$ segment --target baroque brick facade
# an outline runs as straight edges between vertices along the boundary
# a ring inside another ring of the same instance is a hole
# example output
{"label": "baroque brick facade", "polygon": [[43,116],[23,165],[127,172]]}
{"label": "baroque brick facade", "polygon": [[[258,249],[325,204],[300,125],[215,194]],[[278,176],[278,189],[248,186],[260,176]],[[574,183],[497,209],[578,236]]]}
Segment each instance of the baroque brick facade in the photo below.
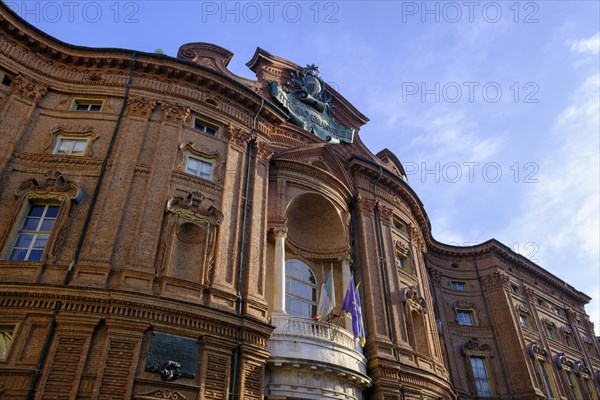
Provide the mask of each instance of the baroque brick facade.
{"label": "baroque brick facade", "polygon": [[[451,399],[478,396],[464,367],[465,354],[500,354],[506,346],[523,346],[530,351],[513,362],[529,372],[533,383],[509,383],[505,392],[499,378],[494,395],[504,399],[511,392],[541,397],[540,380],[526,356],[553,352],[543,336],[517,330],[515,313],[535,307],[506,289],[515,275],[505,270],[524,271],[568,297],[570,313],[585,326],[578,328],[548,314],[548,320],[583,343],[594,334],[582,306],[589,298],[571,288],[559,291],[555,278],[507,252],[496,261],[497,250],[480,249],[482,278],[477,281],[486,294],[456,298],[459,309],[477,308],[478,332],[451,331],[446,284],[454,272],[446,264],[469,256],[471,248],[452,253],[433,240],[423,206],[407,182],[402,165],[388,149],[373,155],[361,142],[359,130],[369,120],[326,83],[327,106],[310,103],[321,112],[331,106],[336,124],[357,133],[352,140],[338,144],[301,128],[273,95],[273,81],[288,92],[303,68],[259,49],[247,64],[258,79],[243,79],[226,69],[232,53],[206,42],[182,45],[176,58],[124,50],[98,50],[66,45],[33,28],[0,3],[0,398],[13,399],[422,399]],[[357,282],[366,333],[364,349],[355,339],[350,323],[339,316],[350,278]],[[334,296],[339,300],[328,321],[311,320],[316,296],[328,271],[335,283]],[[593,380],[598,355],[562,347],[561,366]],[[479,314],[487,295],[492,317],[509,332],[492,332],[492,322]],[[510,357],[504,354],[493,370],[497,376]],[[528,290],[546,292],[529,281]],[[457,348],[456,335],[466,344]],[[470,266],[464,273],[474,280]]]}

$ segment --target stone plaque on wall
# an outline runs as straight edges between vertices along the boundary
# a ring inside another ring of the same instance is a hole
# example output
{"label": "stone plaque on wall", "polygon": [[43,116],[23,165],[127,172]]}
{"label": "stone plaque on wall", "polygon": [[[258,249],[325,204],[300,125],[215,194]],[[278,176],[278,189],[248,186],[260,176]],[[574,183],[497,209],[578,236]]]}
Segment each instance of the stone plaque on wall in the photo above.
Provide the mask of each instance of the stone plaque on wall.
{"label": "stone plaque on wall", "polygon": [[160,373],[163,380],[168,381],[173,381],[182,378],[195,378],[198,372],[199,344],[197,340],[159,333],[152,333],[145,370],[147,371]]}

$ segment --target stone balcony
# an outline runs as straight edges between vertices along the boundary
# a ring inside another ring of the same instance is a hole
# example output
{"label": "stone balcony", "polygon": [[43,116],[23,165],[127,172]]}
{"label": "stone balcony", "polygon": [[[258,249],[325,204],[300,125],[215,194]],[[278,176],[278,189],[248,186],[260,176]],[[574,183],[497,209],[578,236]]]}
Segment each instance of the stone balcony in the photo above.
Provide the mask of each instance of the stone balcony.
{"label": "stone balcony", "polygon": [[290,317],[289,315],[273,313],[272,324],[276,327],[267,346],[270,353],[269,366],[271,374],[268,384],[269,400],[288,397],[307,399],[320,399],[324,398],[353,400],[362,398],[360,393],[371,384],[371,380],[366,374],[366,360],[362,353],[362,348],[355,341],[351,332],[334,324],[307,319]]}

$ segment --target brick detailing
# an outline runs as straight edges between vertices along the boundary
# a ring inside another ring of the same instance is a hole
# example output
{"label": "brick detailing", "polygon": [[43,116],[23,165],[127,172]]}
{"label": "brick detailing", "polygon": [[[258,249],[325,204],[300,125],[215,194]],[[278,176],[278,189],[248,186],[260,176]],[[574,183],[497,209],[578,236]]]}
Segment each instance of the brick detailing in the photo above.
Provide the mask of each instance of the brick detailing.
{"label": "brick detailing", "polygon": [[100,399],[125,398],[129,387],[132,382],[130,375],[136,371],[133,364],[134,352],[137,343],[132,341],[118,340],[111,338],[108,351],[108,355],[100,387]]}
{"label": "brick detailing", "polygon": [[262,391],[263,383],[262,379],[263,375],[263,367],[259,365],[254,365],[246,362],[244,373],[244,381],[243,398],[247,400],[257,400],[261,399],[261,395]]}
{"label": "brick detailing", "polygon": [[227,377],[229,363],[229,359],[228,357],[211,354],[208,357],[206,372],[205,395],[205,399],[212,399],[216,400],[221,399],[225,399],[224,389],[228,383],[228,375]]}
{"label": "brick detailing", "polygon": [[81,357],[84,352],[85,339],[78,337],[71,337],[63,335],[58,338],[58,343],[55,350],[52,362],[46,365],[51,365],[48,374],[47,382],[44,387],[44,393],[41,399],[53,399],[64,398],[67,394],[71,392],[77,376]]}

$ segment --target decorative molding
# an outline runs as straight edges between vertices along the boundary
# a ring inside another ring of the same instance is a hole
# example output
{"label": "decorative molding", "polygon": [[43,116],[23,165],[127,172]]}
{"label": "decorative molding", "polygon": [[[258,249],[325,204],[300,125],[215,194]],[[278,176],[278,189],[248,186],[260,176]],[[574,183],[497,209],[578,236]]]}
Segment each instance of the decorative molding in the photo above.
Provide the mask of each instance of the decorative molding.
{"label": "decorative molding", "polygon": [[258,158],[264,160],[268,160],[273,156],[274,152],[269,144],[268,144],[264,142],[259,142],[256,147],[257,147],[256,154]]}
{"label": "decorative molding", "polygon": [[474,303],[466,300],[458,300],[453,303],[452,307],[454,311],[459,310],[457,309],[466,310],[473,309],[474,307]]}
{"label": "decorative molding", "polygon": [[40,83],[29,77],[22,75],[18,75],[14,78],[10,88],[11,92],[17,94],[22,97],[27,99],[32,100],[36,103],[46,94],[48,90],[48,86]]}
{"label": "decorative molding", "polygon": [[575,373],[582,376],[586,378],[590,378],[591,374],[591,370],[587,366],[585,362],[583,361],[578,361],[576,362],[575,363]]}
{"label": "decorative molding", "polygon": [[552,320],[549,318],[543,318],[542,321],[543,321],[545,325],[556,328],[556,323]]}
{"label": "decorative molding", "polygon": [[187,398],[180,393],[175,391],[172,391],[168,389],[157,389],[150,392],[137,394],[135,397],[138,398],[138,396],[144,396],[144,398],[170,399],[171,400],[187,400]]}
{"label": "decorative molding", "polygon": [[78,204],[83,200],[83,192],[79,186],[72,182],[68,182],[64,176],[59,171],[51,170],[46,173],[46,177],[44,181],[39,181],[33,177],[21,183],[15,191],[15,197],[18,198],[25,194],[30,198],[41,199],[54,199],[63,200],[68,198]]}
{"label": "decorative molding", "polygon": [[[53,153],[58,141],[59,137],[77,139],[87,139],[88,141],[85,152],[82,156],[75,156],[80,159],[83,156],[90,156],[92,147],[91,144],[100,137],[99,136],[93,127],[88,127],[84,128],[81,130],[74,130],[59,126],[51,132],[49,145],[44,149],[44,153],[55,156],[61,156]],[[65,157],[70,159],[76,157],[70,156]]]}
{"label": "decorative molding", "polygon": [[443,275],[439,270],[431,268],[430,270],[430,274],[431,278],[434,283],[435,284],[440,285],[442,280]]}

